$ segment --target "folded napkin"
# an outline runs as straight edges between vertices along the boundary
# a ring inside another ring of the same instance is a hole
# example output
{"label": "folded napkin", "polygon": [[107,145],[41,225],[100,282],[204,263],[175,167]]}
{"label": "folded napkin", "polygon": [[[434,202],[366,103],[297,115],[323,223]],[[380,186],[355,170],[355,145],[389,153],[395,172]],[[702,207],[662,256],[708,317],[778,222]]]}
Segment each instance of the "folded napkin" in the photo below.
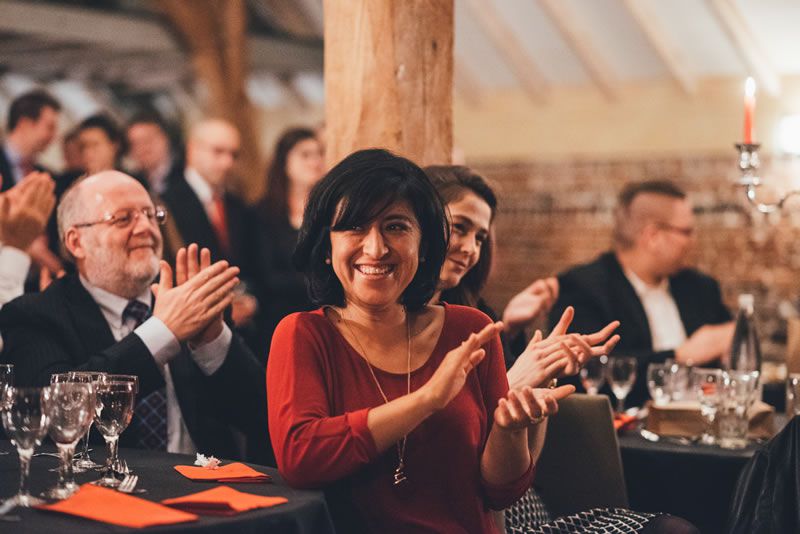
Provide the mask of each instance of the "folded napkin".
{"label": "folded napkin", "polygon": [[624,413],[618,413],[614,415],[614,430],[618,431],[624,428],[633,422],[637,420],[637,416]]}
{"label": "folded napkin", "polygon": [[241,492],[227,486],[219,486],[211,489],[185,496],[163,500],[162,504],[189,512],[204,515],[218,515],[227,516],[254,509],[268,507],[289,502],[285,497],[272,497],[255,495]]}
{"label": "folded napkin", "polygon": [[178,472],[187,478],[198,481],[239,482],[253,483],[264,482],[271,480],[269,475],[260,472],[242,463],[235,462],[213,469],[208,469],[203,467],[179,465],[174,467]]}
{"label": "folded napkin", "polygon": [[63,513],[121,526],[136,528],[141,528],[158,525],[166,525],[198,520],[197,515],[174,509],[149,501],[110,489],[84,483],[70,498],[52,504],[36,506],[38,509]]}

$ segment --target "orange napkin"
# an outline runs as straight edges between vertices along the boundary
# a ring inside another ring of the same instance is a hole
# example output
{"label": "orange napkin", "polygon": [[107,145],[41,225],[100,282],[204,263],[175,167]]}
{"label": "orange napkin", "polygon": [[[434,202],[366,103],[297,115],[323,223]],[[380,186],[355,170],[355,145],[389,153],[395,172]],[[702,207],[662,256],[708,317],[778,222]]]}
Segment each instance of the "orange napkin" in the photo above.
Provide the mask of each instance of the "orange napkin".
{"label": "orange napkin", "polygon": [[165,525],[198,520],[197,515],[173,509],[166,506],[112,490],[87,483],[81,486],[79,490],[69,498],[52,504],[36,506],[38,509],[63,513],[121,526],[136,528],[141,528],[158,525]]}
{"label": "orange napkin", "polygon": [[236,462],[213,469],[207,469],[203,467],[195,466],[188,466],[180,465],[174,467],[178,472],[189,479],[198,481],[239,482],[255,483],[264,482],[271,480],[270,476],[264,473],[259,472],[244,464]]}
{"label": "orange napkin", "polygon": [[268,507],[289,502],[285,497],[272,497],[255,495],[241,492],[227,486],[219,486],[212,489],[181,497],[167,499],[162,501],[163,504],[189,512],[205,515],[221,515],[225,516],[232,515],[249,510]]}
{"label": "orange napkin", "polygon": [[628,414],[615,414],[614,419],[614,428],[617,432],[631,423],[636,420],[636,416]]}

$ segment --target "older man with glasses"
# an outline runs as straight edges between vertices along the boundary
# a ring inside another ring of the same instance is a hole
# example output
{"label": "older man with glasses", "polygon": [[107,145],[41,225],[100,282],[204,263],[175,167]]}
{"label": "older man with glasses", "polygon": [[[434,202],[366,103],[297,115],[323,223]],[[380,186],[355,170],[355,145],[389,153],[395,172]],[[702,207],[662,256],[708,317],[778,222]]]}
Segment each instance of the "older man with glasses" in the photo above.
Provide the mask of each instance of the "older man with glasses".
{"label": "older man with glasses", "polygon": [[240,270],[224,261],[211,262],[209,250],[192,245],[178,252],[174,271],[161,257],[162,249],[161,225],[166,221],[166,209],[154,205],[145,188],[133,178],[117,171],[105,171],[79,181],[65,193],[58,207],[59,236],[66,255],[74,262],[78,273],[61,278],[42,293],[23,296],[0,310],[0,327],[5,343],[2,360],[15,364],[19,385],[48,384],[51,374],[71,370],[90,370],[139,376],[140,388],[134,421],[122,444],[184,453],[205,452],[224,457],[240,457],[230,430],[232,424],[251,438],[250,443],[260,442],[254,457],[267,462],[270,456],[266,435],[266,403],[263,381],[264,371],[246,346],[223,321],[223,312],[232,301]]}
{"label": "older man with glasses", "polygon": [[645,376],[647,364],[671,358],[684,365],[712,365],[727,356],[733,333],[730,313],[723,304],[718,283],[713,279],[687,266],[687,259],[694,241],[694,218],[691,205],[682,190],[669,181],[646,181],[628,184],[619,195],[613,238],[614,248],[592,262],[569,270],[559,276],[561,293],[549,316],[554,325],[567,305],[574,305],[576,313],[572,328],[576,331],[594,331],[614,319],[622,323],[617,332],[621,338],[615,352],[621,355],[636,356],[639,362],[638,380],[626,401],[633,406],[648,398]]}

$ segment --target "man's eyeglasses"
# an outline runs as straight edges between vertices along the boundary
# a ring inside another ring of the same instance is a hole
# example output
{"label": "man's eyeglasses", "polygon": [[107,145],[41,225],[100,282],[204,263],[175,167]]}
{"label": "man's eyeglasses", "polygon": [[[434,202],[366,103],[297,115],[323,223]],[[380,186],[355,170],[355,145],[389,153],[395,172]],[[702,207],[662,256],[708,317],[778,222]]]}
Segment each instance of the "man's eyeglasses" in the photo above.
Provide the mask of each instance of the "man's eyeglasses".
{"label": "man's eyeglasses", "polygon": [[656,224],[662,229],[682,234],[683,235],[688,238],[693,236],[695,229],[692,227],[681,227],[673,225],[666,223],[662,223],[660,222]]}
{"label": "man's eyeglasses", "polygon": [[107,213],[101,220],[85,223],[75,224],[74,227],[79,228],[89,227],[100,224],[105,224],[112,225],[118,228],[127,228],[136,221],[140,215],[146,216],[150,223],[154,223],[160,226],[165,224],[167,217],[167,210],[162,206],[153,207],[133,208],[119,210],[113,213]]}

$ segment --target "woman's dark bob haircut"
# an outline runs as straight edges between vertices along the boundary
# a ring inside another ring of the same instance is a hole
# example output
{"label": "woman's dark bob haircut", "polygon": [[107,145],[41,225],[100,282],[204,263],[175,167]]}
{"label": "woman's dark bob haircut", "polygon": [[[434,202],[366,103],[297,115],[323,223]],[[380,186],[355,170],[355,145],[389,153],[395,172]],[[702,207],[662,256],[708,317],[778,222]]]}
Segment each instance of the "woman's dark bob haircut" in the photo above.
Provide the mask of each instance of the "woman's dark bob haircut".
{"label": "woman's dark bob haircut", "polygon": [[312,189],[304,212],[304,216],[293,258],[296,267],[305,273],[310,298],[317,305],[345,306],[345,298],[343,288],[332,267],[324,261],[331,255],[330,232],[341,231],[368,224],[393,203],[403,201],[408,203],[415,215],[421,231],[420,262],[416,274],[401,296],[401,302],[410,311],[420,310],[430,299],[437,287],[441,267],[447,251],[449,235],[449,227],[440,196],[422,169],[411,161],[382,149],[369,149],[355,152],[340,162]]}
{"label": "woman's dark bob haircut", "polygon": [[[424,169],[444,201],[445,205],[458,201],[470,192],[482,199],[490,207],[492,224],[497,208],[497,198],[491,187],[486,180],[469,168],[464,166],[429,166]],[[450,303],[476,307],[482,290],[485,285],[490,273],[494,249],[493,232],[491,227],[486,241],[481,248],[479,259],[470,271],[465,274],[457,286],[443,291],[441,297],[442,301]]]}

